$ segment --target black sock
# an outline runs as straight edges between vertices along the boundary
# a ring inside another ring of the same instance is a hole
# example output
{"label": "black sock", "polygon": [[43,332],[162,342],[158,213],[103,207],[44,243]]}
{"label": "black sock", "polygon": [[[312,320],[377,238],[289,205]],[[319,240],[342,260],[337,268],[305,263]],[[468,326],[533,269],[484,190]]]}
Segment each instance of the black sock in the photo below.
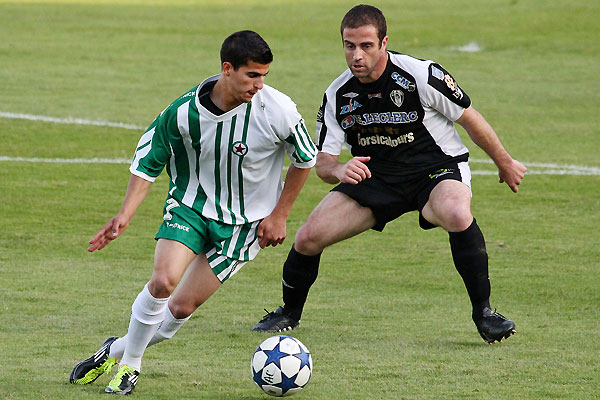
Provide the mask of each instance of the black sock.
{"label": "black sock", "polygon": [[299,320],[311,286],[315,282],[317,277],[321,253],[314,256],[307,256],[300,253],[292,246],[285,263],[283,267],[283,298],[285,311],[289,313],[292,318]]}
{"label": "black sock", "polygon": [[488,257],[483,234],[474,219],[471,225],[465,230],[461,232],[450,232],[449,237],[452,254],[455,266],[463,280],[470,298],[473,307],[472,316],[474,321],[480,319],[484,309],[490,307],[489,300],[491,289],[488,272]]}

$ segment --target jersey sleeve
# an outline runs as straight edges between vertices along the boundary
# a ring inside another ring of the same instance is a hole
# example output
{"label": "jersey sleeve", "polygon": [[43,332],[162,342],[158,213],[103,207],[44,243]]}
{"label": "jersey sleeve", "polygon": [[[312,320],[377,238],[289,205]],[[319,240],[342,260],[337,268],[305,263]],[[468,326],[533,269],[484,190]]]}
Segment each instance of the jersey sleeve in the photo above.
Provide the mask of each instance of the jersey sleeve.
{"label": "jersey sleeve", "polygon": [[[335,106],[334,102],[328,100],[329,91],[324,95],[322,104],[319,109],[316,122],[318,141],[317,147],[319,151],[334,155],[340,155],[345,138],[345,134],[344,132],[337,122],[335,112]],[[335,93],[331,96],[335,99]]]}
{"label": "jersey sleeve", "polygon": [[278,104],[280,108],[278,115],[274,117],[275,127],[276,134],[284,141],[285,150],[293,165],[299,168],[310,168],[314,166],[316,162],[316,147],[306,127],[305,122],[300,114],[297,110],[296,104],[288,97],[279,93]]}
{"label": "jersey sleeve", "polygon": [[432,63],[428,66],[427,87],[425,98],[427,105],[435,109],[452,121],[456,121],[471,104],[470,98],[459,86],[451,74],[438,64]]}
{"label": "jersey sleeve", "polygon": [[171,147],[168,140],[168,117],[169,113],[166,111],[159,115],[140,139],[136,148],[132,163],[129,168],[131,173],[153,183],[160,174],[169,160],[171,155]]}

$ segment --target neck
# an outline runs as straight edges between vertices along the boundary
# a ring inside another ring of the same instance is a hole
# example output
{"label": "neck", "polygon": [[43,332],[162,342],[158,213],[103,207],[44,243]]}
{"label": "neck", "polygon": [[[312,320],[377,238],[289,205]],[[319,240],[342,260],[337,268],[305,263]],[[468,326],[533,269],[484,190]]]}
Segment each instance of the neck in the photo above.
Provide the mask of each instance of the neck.
{"label": "neck", "polygon": [[210,98],[213,103],[220,109],[225,112],[229,111],[241,104],[241,102],[237,100],[231,95],[230,95],[226,85],[222,78],[219,78],[213,89],[210,94]]}

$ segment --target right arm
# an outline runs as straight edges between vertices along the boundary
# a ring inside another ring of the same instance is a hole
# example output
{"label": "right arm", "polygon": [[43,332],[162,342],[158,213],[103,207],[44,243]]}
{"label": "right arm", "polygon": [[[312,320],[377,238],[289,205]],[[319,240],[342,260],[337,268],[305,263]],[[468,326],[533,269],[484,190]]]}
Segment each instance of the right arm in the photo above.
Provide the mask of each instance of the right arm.
{"label": "right arm", "polygon": [[128,226],[136,211],[146,197],[152,182],[144,179],[132,174],[130,178],[125,197],[121,208],[118,214],[107,222],[96,234],[90,241],[89,252],[102,249],[121,234]]}
{"label": "right arm", "polygon": [[317,156],[316,171],[317,174],[324,182],[334,184],[341,182],[356,184],[366,179],[371,177],[371,173],[366,164],[370,159],[370,157],[354,157],[346,163],[342,163],[338,161],[339,156],[321,152],[319,152]]}

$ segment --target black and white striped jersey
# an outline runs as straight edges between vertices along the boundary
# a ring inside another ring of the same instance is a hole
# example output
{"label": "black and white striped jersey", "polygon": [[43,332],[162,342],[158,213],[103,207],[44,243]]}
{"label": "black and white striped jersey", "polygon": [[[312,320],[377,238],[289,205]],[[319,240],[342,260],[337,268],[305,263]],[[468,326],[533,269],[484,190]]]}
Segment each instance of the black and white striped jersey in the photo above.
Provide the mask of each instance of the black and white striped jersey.
{"label": "black and white striped jersey", "polygon": [[438,64],[398,53],[388,52],[389,58],[385,71],[377,81],[365,85],[354,77],[349,69],[340,75],[327,89],[317,116],[318,150],[329,154],[340,155],[344,141],[349,145],[353,156],[371,156],[368,166],[373,175],[384,177],[401,176],[433,168],[450,160],[463,161],[468,160],[468,150],[461,141],[453,124],[471,104],[469,97],[458,85],[452,76]]}

